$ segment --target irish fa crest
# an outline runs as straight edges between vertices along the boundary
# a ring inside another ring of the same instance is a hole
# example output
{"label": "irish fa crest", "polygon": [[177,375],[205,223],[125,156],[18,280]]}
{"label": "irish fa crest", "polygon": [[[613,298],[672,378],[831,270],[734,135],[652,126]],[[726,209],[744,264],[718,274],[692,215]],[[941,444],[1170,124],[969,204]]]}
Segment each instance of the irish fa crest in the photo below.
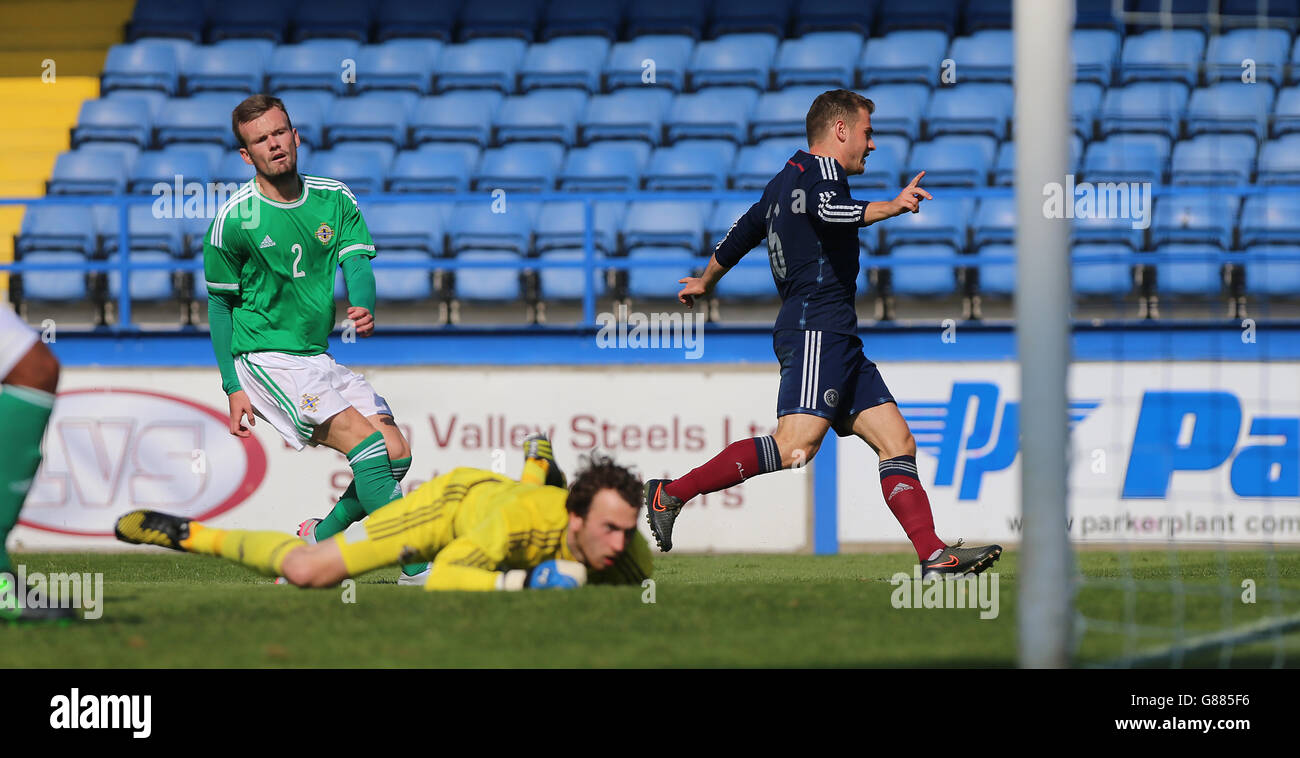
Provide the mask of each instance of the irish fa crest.
{"label": "irish fa crest", "polygon": [[319,397],[315,395],[303,394],[300,404],[300,410],[307,412],[314,412],[318,409]]}
{"label": "irish fa crest", "polygon": [[334,231],[327,223],[321,223],[314,235],[323,245],[328,245],[334,235]]}

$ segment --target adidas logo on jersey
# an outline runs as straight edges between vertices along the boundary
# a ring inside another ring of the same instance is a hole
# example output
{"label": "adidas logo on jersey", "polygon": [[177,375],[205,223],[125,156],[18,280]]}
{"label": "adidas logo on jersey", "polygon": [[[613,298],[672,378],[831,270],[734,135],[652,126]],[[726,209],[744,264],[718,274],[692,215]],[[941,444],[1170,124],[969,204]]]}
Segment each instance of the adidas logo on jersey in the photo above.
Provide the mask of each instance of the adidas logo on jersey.
{"label": "adidas logo on jersey", "polygon": [[905,483],[898,483],[893,489],[887,499],[887,502],[892,501],[893,497],[902,491],[905,491],[914,489],[913,487]]}
{"label": "adidas logo on jersey", "polygon": [[263,249],[274,246],[276,244],[268,234],[263,239],[259,246],[260,249]]}

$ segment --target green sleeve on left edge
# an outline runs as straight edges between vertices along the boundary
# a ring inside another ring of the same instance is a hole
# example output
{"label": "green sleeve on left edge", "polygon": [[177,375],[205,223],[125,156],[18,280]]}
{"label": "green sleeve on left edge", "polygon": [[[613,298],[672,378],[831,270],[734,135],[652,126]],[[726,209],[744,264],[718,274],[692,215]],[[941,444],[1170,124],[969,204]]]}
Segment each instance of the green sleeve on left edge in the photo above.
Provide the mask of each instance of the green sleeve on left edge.
{"label": "green sleeve on left edge", "polygon": [[374,315],[376,300],[376,286],[373,271],[369,257],[365,255],[354,255],[345,259],[341,264],[348,295],[348,300],[351,305],[365,308]]}

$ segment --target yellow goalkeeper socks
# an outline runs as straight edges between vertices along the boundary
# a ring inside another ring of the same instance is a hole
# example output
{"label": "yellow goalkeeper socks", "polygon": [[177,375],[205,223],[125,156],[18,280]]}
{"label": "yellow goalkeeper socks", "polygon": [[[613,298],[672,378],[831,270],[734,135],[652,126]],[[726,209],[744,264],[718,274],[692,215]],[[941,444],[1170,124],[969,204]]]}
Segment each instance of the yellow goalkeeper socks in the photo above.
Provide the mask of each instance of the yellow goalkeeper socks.
{"label": "yellow goalkeeper socks", "polygon": [[272,577],[280,576],[285,558],[294,548],[308,544],[297,537],[272,531],[226,530],[209,527],[197,522],[190,522],[190,536],[180,544],[186,551],[225,558],[253,569],[264,575]]}

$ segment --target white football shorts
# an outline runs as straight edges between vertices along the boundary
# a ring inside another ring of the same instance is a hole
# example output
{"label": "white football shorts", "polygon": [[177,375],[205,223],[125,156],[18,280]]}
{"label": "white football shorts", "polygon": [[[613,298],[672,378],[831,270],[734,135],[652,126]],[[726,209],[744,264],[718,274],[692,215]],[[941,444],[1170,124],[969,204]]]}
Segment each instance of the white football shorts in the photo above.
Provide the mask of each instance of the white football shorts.
{"label": "white football shorts", "polygon": [[27,354],[38,339],[37,333],[19,317],[10,307],[0,304],[0,381],[7,377],[20,360]]}

